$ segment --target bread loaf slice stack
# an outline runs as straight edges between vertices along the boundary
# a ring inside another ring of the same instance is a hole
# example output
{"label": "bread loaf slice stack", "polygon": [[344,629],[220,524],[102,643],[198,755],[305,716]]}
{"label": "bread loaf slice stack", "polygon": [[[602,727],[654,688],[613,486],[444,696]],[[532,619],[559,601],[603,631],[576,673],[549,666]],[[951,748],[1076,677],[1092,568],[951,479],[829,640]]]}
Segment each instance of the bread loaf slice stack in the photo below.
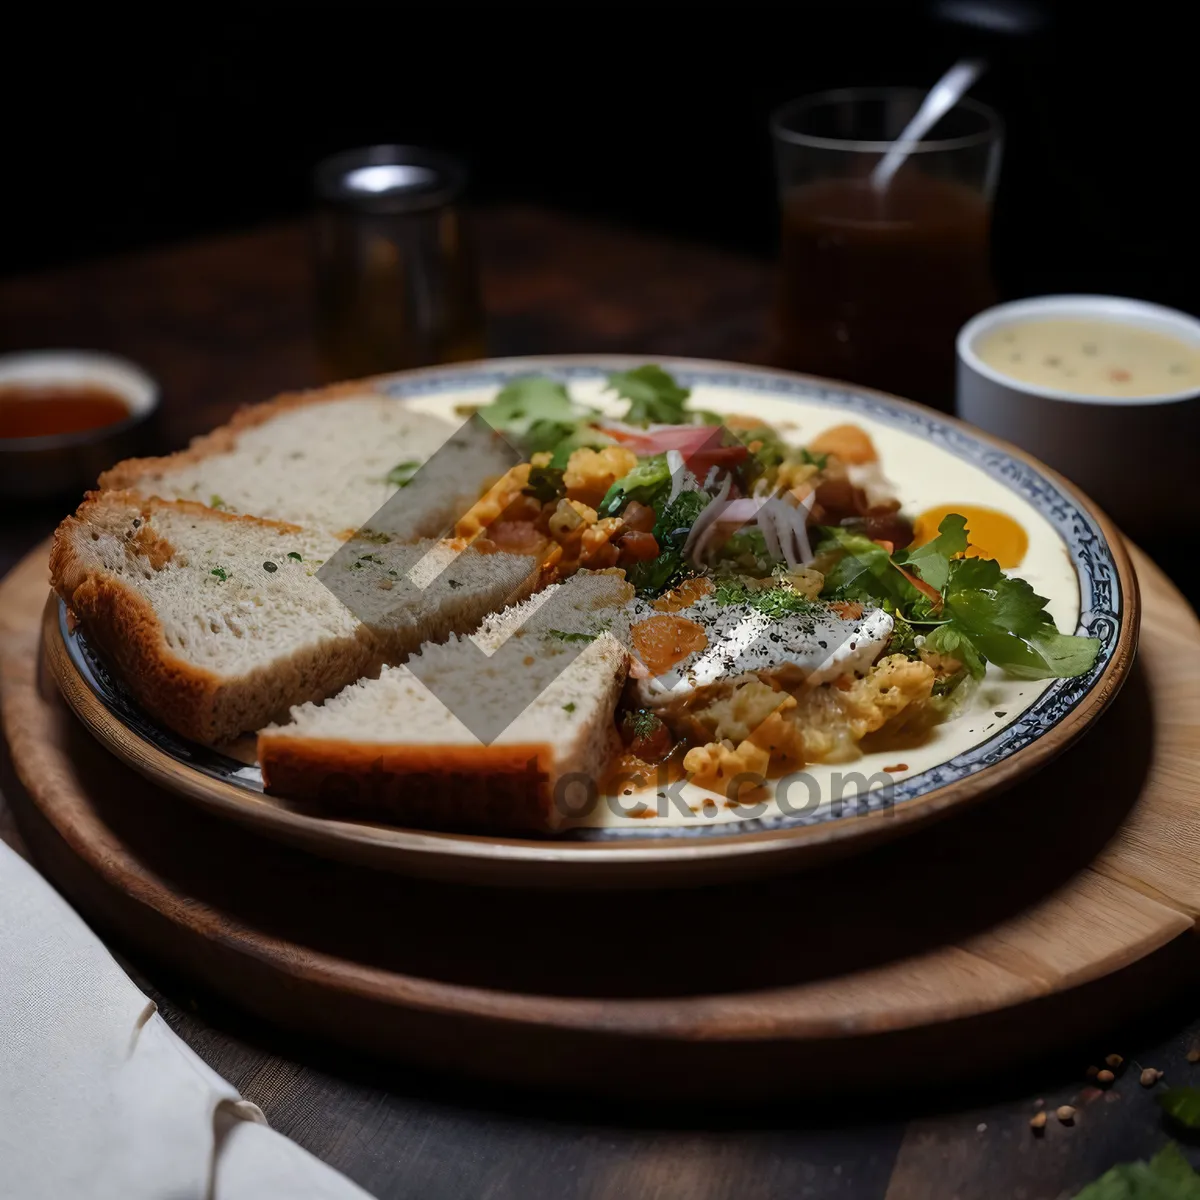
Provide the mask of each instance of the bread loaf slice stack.
{"label": "bread loaf slice stack", "polygon": [[402,825],[514,832],[554,832],[596,800],[600,782],[617,740],[614,715],[627,672],[627,652],[610,630],[621,621],[633,592],[620,575],[584,572],[488,619],[473,635],[426,646],[403,665],[385,668],[377,679],[360,680],[326,703],[297,706],[288,723],[263,729],[258,738],[258,754],[267,790],[312,802],[323,813],[385,820]]}
{"label": "bread loaf slice stack", "polygon": [[[506,554],[484,554],[437,538],[507,464],[504,456],[470,438],[456,444],[456,427],[376,391],[370,382],[282,398],[245,410],[229,424],[170,457],[127,461],[101,477],[101,486],[57,531],[51,561],[52,584],[143,705],[155,717],[187,738],[214,745],[257,730],[299,704],[315,701],[408,656],[421,645],[476,626],[484,615],[529,594],[537,575],[534,560]],[[359,545],[352,535],[400,488],[395,479],[445,448],[418,505],[405,505],[390,534]],[[406,585],[407,576],[422,569],[439,587]]]}

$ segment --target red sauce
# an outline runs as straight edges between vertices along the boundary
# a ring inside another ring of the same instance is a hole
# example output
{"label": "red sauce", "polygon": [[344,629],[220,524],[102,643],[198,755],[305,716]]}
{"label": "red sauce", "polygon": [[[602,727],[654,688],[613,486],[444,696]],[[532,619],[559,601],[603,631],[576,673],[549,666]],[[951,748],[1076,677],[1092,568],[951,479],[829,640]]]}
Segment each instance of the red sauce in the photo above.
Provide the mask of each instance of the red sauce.
{"label": "red sauce", "polygon": [[69,434],[104,427],[129,418],[130,411],[125,399],[109,389],[90,384],[39,384],[11,383],[0,385],[0,439],[14,439]]}

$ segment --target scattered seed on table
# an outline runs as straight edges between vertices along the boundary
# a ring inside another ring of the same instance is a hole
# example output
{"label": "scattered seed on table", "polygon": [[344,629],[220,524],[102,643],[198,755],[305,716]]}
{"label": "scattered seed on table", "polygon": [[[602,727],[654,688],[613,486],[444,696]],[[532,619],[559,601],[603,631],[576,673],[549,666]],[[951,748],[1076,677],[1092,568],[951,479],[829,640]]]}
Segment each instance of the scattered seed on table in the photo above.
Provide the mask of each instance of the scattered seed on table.
{"label": "scattered seed on table", "polygon": [[1160,1074],[1155,1068],[1144,1068],[1139,1077],[1141,1085],[1148,1088],[1155,1086],[1159,1079]]}
{"label": "scattered seed on table", "polygon": [[1114,1071],[1123,1065],[1123,1057],[1117,1054],[1110,1054],[1105,1059],[1106,1065]]}
{"label": "scattered seed on table", "polygon": [[1066,1124],[1073,1124],[1076,1113],[1076,1109],[1070,1105],[1062,1105],[1056,1109],[1056,1116],[1061,1123]]}
{"label": "scattered seed on table", "polygon": [[1106,1069],[1098,1071],[1096,1078],[1097,1082],[1104,1086],[1108,1086],[1114,1081],[1115,1077],[1113,1071]]}
{"label": "scattered seed on table", "polygon": [[1038,1111],[1030,1120],[1029,1125],[1035,1134],[1040,1134],[1044,1131],[1047,1121],[1047,1115],[1045,1111]]}
{"label": "scattered seed on table", "polygon": [[1085,1077],[1089,1079],[1093,1079],[1097,1077],[1099,1070],[1095,1065],[1089,1065],[1085,1072]]}

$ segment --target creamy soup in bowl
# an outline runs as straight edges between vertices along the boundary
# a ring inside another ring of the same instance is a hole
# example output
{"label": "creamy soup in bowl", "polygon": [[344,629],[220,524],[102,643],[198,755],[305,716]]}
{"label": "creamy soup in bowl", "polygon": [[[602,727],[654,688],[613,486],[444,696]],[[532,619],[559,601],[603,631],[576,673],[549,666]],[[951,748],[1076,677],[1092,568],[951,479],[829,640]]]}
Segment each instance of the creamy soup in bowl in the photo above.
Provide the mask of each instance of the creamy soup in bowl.
{"label": "creamy soup in bowl", "polygon": [[1097,397],[1136,398],[1176,392],[1183,388],[1200,387],[1200,345],[1160,330],[1103,318],[1049,318],[1020,320],[990,330],[975,341],[974,352],[983,363],[1015,380]]}
{"label": "creamy soup in bowl", "polygon": [[958,369],[956,406],[959,417],[1026,450],[1066,476],[1110,513],[1126,531],[1140,537],[1161,537],[1173,530],[1191,529],[1200,514],[1200,499],[1181,483],[1192,478],[1200,464],[1200,320],[1182,312],[1139,300],[1103,296],[1063,295],[1016,301],[985,310],[965,325],[957,338]]}

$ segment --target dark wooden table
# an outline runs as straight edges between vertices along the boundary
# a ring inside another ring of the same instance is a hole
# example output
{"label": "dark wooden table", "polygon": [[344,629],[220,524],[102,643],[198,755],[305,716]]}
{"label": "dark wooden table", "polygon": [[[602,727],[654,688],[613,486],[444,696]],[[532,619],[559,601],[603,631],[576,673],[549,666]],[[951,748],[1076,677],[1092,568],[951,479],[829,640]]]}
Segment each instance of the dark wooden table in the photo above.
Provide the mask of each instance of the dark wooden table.
{"label": "dark wooden table", "polygon": [[[845,1197],[854,1200],[1019,1199],[1067,1197],[1114,1163],[1151,1155],[1168,1137],[1157,1110],[1131,1070],[1108,1093],[1087,1087],[1084,1068],[1110,1052],[1165,1070],[1171,1082],[1200,1082],[1184,1056],[1200,1038],[1192,1004],[1155,1012],[1099,1045],[957,1094],[929,1093],[915,1077],[905,1095],[865,1096],[832,1109],[775,1108],[766,1112],[614,1110],[559,1097],[518,1095],[378,1064],[281,1036],[148,962],[125,962],[132,975],[158,1002],[168,1022],[203,1058],[264,1110],[274,1126],[382,1198],[525,1200],[539,1198]],[[222,419],[237,405],[315,381],[306,228],[290,225],[0,283],[0,351],[72,345],[122,353],[145,365],[164,386],[160,439],[170,449]],[[764,361],[770,284],[768,264],[526,208],[480,213],[478,223],[493,354],[613,351]],[[0,515],[0,575],[51,530],[61,514],[52,508],[11,508]],[[1033,1137],[1027,1124],[1039,1105],[1078,1104],[1082,1113],[1073,1129],[1050,1120],[1046,1137]],[[20,842],[0,799],[0,836]]]}

